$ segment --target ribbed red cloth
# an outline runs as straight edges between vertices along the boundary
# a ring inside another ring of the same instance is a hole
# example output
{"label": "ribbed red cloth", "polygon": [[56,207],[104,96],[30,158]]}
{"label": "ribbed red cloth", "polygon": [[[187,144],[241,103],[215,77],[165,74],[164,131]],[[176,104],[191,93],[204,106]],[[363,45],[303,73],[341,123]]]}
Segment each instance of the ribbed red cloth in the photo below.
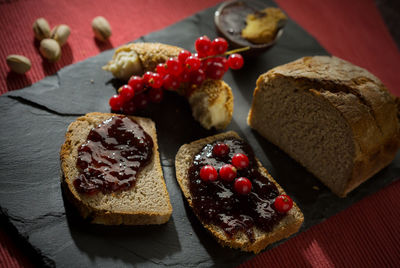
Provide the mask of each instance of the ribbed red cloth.
{"label": "ribbed red cloth", "polygon": [[[1,27],[0,34],[0,71],[0,94],[12,90],[22,88],[38,81],[67,65],[80,61],[95,55],[104,50],[124,44],[150,32],[159,30],[199,11],[217,4],[220,0],[207,0],[197,1],[173,0],[168,1],[158,0],[135,1],[127,0],[117,0],[113,1],[101,0],[92,1],[88,0],[37,0],[33,1],[0,1],[0,23]],[[67,44],[62,47],[62,56],[59,62],[53,64],[43,60],[39,53],[39,42],[35,41],[32,26],[35,20],[40,17],[46,18],[52,28],[60,23],[70,25],[71,31]],[[8,54],[20,54],[28,57],[32,63],[32,69],[25,75],[19,75],[8,71],[5,59]],[[108,43],[97,42],[94,36],[91,26],[92,19],[100,15],[106,17],[112,28],[112,35]]]}
{"label": "ribbed red cloth", "polygon": [[11,239],[5,232],[5,231],[0,229],[0,267],[14,268],[23,267],[33,267],[29,259],[25,257]]}
{"label": "ribbed red cloth", "polygon": [[[0,94],[12,90],[24,87],[54,73],[62,67],[98,54],[102,50],[118,46],[178,21],[198,11],[216,4],[218,0],[187,1],[183,0],[159,0],[137,1],[123,0],[115,1],[99,0],[95,1],[79,0],[55,0],[25,1],[0,1],[0,57]],[[400,192],[400,182],[396,182],[388,187],[354,205],[350,208],[273,249],[258,255],[242,266],[301,267],[318,267],[349,266],[355,267],[400,266],[400,236],[398,232],[400,228],[400,204],[397,193]],[[400,95],[400,77],[397,65],[400,61],[400,54],[372,0],[324,0],[277,0],[278,4],[297,22],[310,33],[331,53],[366,68],[379,77],[393,94]],[[52,26],[62,23],[68,24],[73,29],[68,42],[62,49],[63,57],[57,64],[50,64],[42,60],[38,52],[38,43],[33,40],[32,24],[36,18],[41,16],[46,18]],[[14,267],[25,266],[30,262],[0,230],[0,267]],[[108,19],[114,31],[109,43],[103,44],[95,41],[90,25],[92,18],[98,15],[103,15]],[[32,60],[32,69],[24,76],[9,73],[4,58],[9,54],[23,54]]]}
{"label": "ribbed red cloth", "polygon": [[400,267],[400,236],[398,232],[400,225],[400,203],[398,199],[398,192],[400,188],[400,180],[396,182],[375,194],[362,200],[346,210],[313,227],[272,250],[266,251],[240,266],[245,267]]}

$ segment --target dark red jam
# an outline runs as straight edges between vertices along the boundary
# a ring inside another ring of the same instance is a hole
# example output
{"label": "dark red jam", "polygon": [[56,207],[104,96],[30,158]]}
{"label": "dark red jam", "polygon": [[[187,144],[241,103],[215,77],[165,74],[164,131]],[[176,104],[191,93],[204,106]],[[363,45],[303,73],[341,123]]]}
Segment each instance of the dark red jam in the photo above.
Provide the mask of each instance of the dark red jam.
{"label": "dark red jam", "polygon": [[[204,223],[217,225],[222,228],[229,237],[233,237],[237,232],[242,231],[246,234],[251,241],[254,241],[254,234],[252,230],[254,226],[267,232],[272,230],[273,228],[285,215],[277,212],[273,206],[274,200],[279,194],[277,187],[258,171],[258,168],[252,148],[244,141],[232,138],[219,141],[212,144],[208,144],[194,157],[193,162],[189,170],[189,187],[192,197],[192,202],[195,213]],[[225,164],[230,163],[232,156],[237,153],[242,153],[247,155],[249,159],[249,167],[245,169],[237,171],[237,177],[247,177],[252,183],[252,188],[250,193],[246,195],[241,195],[235,192],[232,182],[227,182],[220,179],[210,182],[206,182],[201,179],[199,173],[202,166],[207,165],[211,165],[218,170]],[[219,142],[222,142],[228,145],[230,150],[229,154],[223,157],[215,157],[212,152],[213,146]]]}
{"label": "dark red jam", "polygon": [[108,193],[120,190],[127,190],[135,185],[138,172],[150,161],[153,151],[153,140],[143,129],[140,125],[128,117],[119,115],[110,118],[91,130],[87,138],[86,142],[81,145],[78,151],[77,167],[79,171],[79,176],[74,180],[74,185],[79,193],[93,194],[99,192]]}

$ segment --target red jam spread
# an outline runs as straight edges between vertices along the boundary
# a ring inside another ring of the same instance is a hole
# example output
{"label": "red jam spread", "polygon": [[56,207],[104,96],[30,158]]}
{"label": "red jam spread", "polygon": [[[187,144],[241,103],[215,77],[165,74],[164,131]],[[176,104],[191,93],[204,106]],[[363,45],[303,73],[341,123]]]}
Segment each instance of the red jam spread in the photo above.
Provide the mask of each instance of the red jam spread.
{"label": "red jam spread", "polygon": [[[259,172],[257,163],[252,148],[245,142],[238,139],[230,138],[223,140],[217,141],[211,144],[207,144],[198,154],[194,156],[193,162],[189,170],[189,187],[192,197],[192,202],[193,208],[196,214],[204,223],[217,225],[224,230],[228,237],[233,237],[237,232],[241,231],[245,233],[251,241],[254,241],[254,234],[252,228],[254,226],[264,231],[269,232],[286,215],[277,212],[273,206],[275,198],[280,194],[277,187]],[[246,195],[242,195],[237,193],[234,188],[234,183],[220,179],[213,181],[205,181],[200,178],[200,169],[206,165],[210,165],[214,167],[218,170],[225,164],[230,164],[233,154],[240,153],[247,155],[249,160],[249,165],[246,169],[237,169],[237,177],[246,177],[251,181],[252,185],[251,192]],[[222,143],[229,145],[229,153],[224,156],[215,156],[212,151],[215,144]]]}
{"label": "red jam spread", "polygon": [[138,172],[147,165],[151,158],[153,153],[153,140],[143,129],[140,125],[128,117],[118,115],[110,118],[91,130],[85,142],[79,147],[78,152],[77,167],[79,171],[79,176],[75,179],[74,184],[77,191],[81,193],[92,194],[99,192],[108,193],[120,190],[127,190],[135,185]]}

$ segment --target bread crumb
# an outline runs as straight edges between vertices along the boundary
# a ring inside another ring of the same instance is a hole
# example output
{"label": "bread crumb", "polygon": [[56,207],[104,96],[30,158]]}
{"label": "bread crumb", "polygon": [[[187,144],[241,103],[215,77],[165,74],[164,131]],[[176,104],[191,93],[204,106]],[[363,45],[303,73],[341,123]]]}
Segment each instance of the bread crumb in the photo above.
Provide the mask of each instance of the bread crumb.
{"label": "bread crumb", "polygon": [[319,189],[319,187],[318,186],[314,186],[312,187],[313,189],[318,191]]}

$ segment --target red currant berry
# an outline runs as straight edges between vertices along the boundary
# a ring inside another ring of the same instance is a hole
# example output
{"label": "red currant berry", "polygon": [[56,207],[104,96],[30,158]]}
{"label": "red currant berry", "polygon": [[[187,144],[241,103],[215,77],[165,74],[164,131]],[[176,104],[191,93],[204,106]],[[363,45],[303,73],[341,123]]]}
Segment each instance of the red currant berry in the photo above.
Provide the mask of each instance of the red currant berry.
{"label": "red currant berry", "polygon": [[207,77],[212,79],[217,80],[221,79],[225,72],[225,70],[223,64],[218,62],[212,61],[207,63],[206,72]]}
{"label": "red currant berry", "polygon": [[181,50],[178,56],[178,61],[183,65],[185,62],[187,58],[191,56],[191,52],[190,52],[186,50],[182,50],[182,52]]}
{"label": "red currant berry", "polygon": [[159,88],[151,88],[149,91],[148,95],[149,99],[152,103],[160,103],[162,101],[163,97],[163,89]]}
{"label": "red currant berry", "polygon": [[209,54],[197,53],[196,53],[198,58],[201,59],[205,58],[209,56]]}
{"label": "red currant berry", "polygon": [[167,67],[166,69],[167,69],[168,74],[171,74],[178,77],[182,70],[181,66],[177,58],[169,58],[166,63]]}
{"label": "red currant berry", "polygon": [[225,165],[221,167],[219,171],[219,175],[224,181],[228,181],[229,182],[234,180],[234,179],[237,175],[237,170],[234,166],[229,164],[225,164]]}
{"label": "red currant berry", "polygon": [[228,145],[224,143],[218,143],[214,145],[212,151],[214,156],[221,157],[223,157],[227,155],[230,151],[230,149]]}
{"label": "red currant berry", "polygon": [[239,177],[241,178],[237,178],[234,183],[234,188],[236,192],[242,195],[245,195],[251,192],[252,184],[249,179],[248,179],[244,177]]}
{"label": "red currant berry", "polygon": [[213,40],[211,44],[212,50],[214,55],[216,55],[225,53],[228,47],[228,43],[227,42],[224,38],[218,37]]}
{"label": "red currant berry", "polygon": [[203,37],[199,37],[195,42],[195,48],[199,55],[209,55],[211,51],[211,40],[206,36],[201,36]]}
{"label": "red currant berry", "polygon": [[147,94],[146,93],[142,93],[138,95],[136,95],[133,99],[135,108],[139,110],[145,109],[149,103]]}
{"label": "red currant berry", "polygon": [[206,78],[206,74],[205,73],[202,69],[199,69],[190,73],[190,82],[195,85],[201,85]]}
{"label": "red currant berry", "polygon": [[125,103],[124,104],[122,108],[123,113],[129,115],[131,115],[135,113],[136,112],[136,108],[134,103],[134,99],[132,99],[132,100]]}
{"label": "red currant berry", "polygon": [[185,68],[190,71],[194,71],[198,70],[201,66],[201,60],[198,58],[194,56],[191,56],[187,58],[185,62]]}
{"label": "red currant berry", "polygon": [[151,73],[150,78],[148,81],[148,85],[152,87],[153,88],[161,88],[163,83],[163,79],[161,75],[157,73]]}
{"label": "red currant berry", "polygon": [[129,87],[130,85],[136,94],[137,94],[143,91],[144,89],[144,83],[145,85],[143,78],[139,76],[133,76],[129,79],[128,83]]}
{"label": "red currant berry", "polygon": [[170,90],[177,90],[179,88],[180,84],[179,78],[170,74],[168,74],[164,76],[163,81],[164,88]]}
{"label": "red currant berry", "polygon": [[162,76],[162,77],[167,74],[167,71],[164,63],[159,63],[156,68],[156,72]]}
{"label": "red currant berry", "polygon": [[209,58],[207,59],[201,60],[201,66],[200,68],[204,70],[205,72],[206,70],[208,65],[210,65],[214,60],[214,58]]}
{"label": "red currant berry", "polygon": [[238,54],[231,54],[228,59],[228,63],[230,68],[235,70],[239,69],[243,66],[244,62],[242,55]]}
{"label": "red currant berry", "polygon": [[247,156],[246,155],[241,153],[236,153],[232,158],[232,164],[238,169],[242,169],[247,168],[249,164],[249,160]]}
{"label": "red currant berry", "polygon": [[281,213],[285,213],[289,211],[292,207],[293,205],[293,201],[289,196],[285,195],[280,195],[275,199],[274,204],[274,206],[277,211]]}
{"label": "red currant berry", "polygon": [[181,73],[180,78],[181,82],[186,83],[190,81],[190,72],[189,72],[186,70],[185,70]]}
{"label": "red currant berry", "polygon": [[210,165],[205,165],[207,166],[203,166],[200,170],[200,178],[204,181],[213,181],[217,180],[218,176],[218,172],[217,171],[214,167]]}
{"label": "red currant berry", "polygon": [[151,81],[150,81],[152,76],[152,72],[148,71],[143,75],[143,79],[145,83],[145,85],[151,86]]}
{"label": "red currant berry", "polygon": [[213,58],[215,62],[221,63],[223,65],[225,73],[229,68],[228,62],[227,58],[223,57],[216,57],[214,58]]}
{"label": "red currant berry", "polygon": [[124,85],[118,90],[121,98],[122,98],[123,102],[126,102],[132,99],[135,93],[132,87],[128,85]]}
{"label": "red currant berry", "polygon": [[114,95],[110,98],[109,103],[109,104],[112,110],[117,111],[118,111],[122,108],[123,102],[123,100],[120,95]]}

